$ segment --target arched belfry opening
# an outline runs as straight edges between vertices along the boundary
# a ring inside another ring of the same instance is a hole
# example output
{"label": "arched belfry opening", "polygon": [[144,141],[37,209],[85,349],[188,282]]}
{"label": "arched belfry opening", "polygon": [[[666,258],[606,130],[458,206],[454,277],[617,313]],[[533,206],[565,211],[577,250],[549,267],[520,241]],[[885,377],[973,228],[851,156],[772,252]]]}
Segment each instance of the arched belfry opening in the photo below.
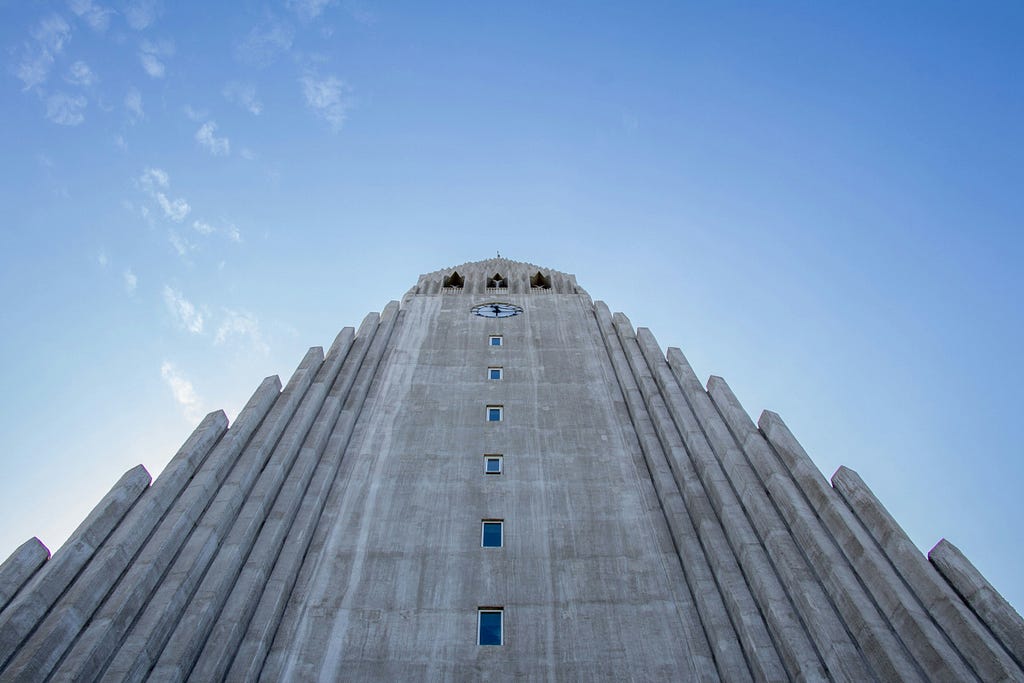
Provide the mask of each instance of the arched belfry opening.
{"label": "arched belfry opening", "polygon": [[465,280],[457,271],[453,271],[450,275],[444,277],[443,282],[443,287],[448,288],[463,288]]}
{"label": "arched belfry opening", "polygon": [[530,286],[534,289],[551,289],[551,279],[539,271],[536,274],[530,277]]}
{"label": "arched belfry opening", "polygon": [[488,278],[487,285],[488,288],[507,288],[507,280],[499,273],[495,273],[492,277]]}

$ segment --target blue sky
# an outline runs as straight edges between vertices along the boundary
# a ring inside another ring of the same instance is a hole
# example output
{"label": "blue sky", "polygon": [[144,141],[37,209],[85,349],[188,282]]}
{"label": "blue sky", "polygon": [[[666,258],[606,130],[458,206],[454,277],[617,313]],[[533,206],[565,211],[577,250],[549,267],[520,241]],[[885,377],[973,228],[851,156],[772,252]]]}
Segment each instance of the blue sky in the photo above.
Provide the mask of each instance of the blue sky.
{"label": "blue sky", "polygon": [[175,2],[152,0],[0,1],[2,227],[0,231],[0,366],[7,381],[1,407],[0,556],[35,534],[54,550],[123,471],[140,462],[156,474],[205,412],[223,407],[232,418],[265,375],[288,376],[309,345],[329,345],[337,331],[403,294],[421,273],[495,254],[573,273],[590,293],[686,353],[700,376],[723,375],[754,417],[765,407],[779,412],[828,476],[842,463],[858,471],[924,551],[944,536],[960,547],[1019,610],[1024,608],[1021,417],[1022,279],[1024,6],[1017,3],[577,3]]}

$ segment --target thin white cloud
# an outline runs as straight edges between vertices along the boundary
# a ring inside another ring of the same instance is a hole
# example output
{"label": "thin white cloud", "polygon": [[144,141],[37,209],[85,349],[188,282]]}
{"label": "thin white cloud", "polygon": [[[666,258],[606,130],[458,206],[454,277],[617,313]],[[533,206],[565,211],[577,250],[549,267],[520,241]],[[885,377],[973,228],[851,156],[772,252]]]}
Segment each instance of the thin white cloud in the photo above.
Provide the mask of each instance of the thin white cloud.
{"label": "thin white cloud", "polygon": [[243,147],[240,151],[240,156],[244,159],[248,161],[252,161],[257,159],[257,155],[254,151],[247,147]]}
{"label": "thin white cloud", "polygon": [[222,92],[223,96],[230,102],[239,105],[253,115],[258,115],[262,112],[263,106],[256,96],[255,85],[233,81],[225,85]]}
{"label": "thin white cloud", "polygon": [[203,417],[203,402],[196,392],[192,383],[182,375],[170,361],[164,361],[161,366],[160,375],[170,389],[175,400],[181,408],[184,417],[191,422],[197,421]]}
{"label": "thin white cloud", "polygon": [[246,64],[259,67],[265,67],[277,60],[281,54],[290,50],[294,39],[294,31],[288,24],[272,19],[263,26],[253,27],[245,38],[235,45],[234,54],[237,60]]}
{"label": "thin white cloud", "polygon": [[130,268],[123,271],[123,281],[125,289],[129,294],[133,294],[137,287],[138,281],[137,277]]}
{"label": "thin white cloud", "polygon": [[253,314],[248,312],[225,309],[225,316],[217,330],[214,341],[215,345],[224,345],[236,338],[243,342],[248,342],[254,350],[264,355],[268,354],[270,349],[261,335],[258,318]]}
{"label": "thin white cloud", "polygon": [[154,23],[157,19],[162,11],[162,3],[157,0],[129,0],[125,5],[123,11],[126,21],[131,28],[138,31],[145,29]]}
{"label": "thin white cloud", "polygon": [[208,118],[209,114],[206,110],[196,109],[187,104],[183,106],[183,111],[187,118],[195,122],[199,122]]}
{"label": "thin white cloud", "polygon": [[74,96],[58,92],[47,97],[46,104],[46,117],[51,121],[60,125],[77,126],[84,121],[84,110],[87,105],[86,97],[79,95]]}
{"label": "thin white cloud", "polygon": [[126,94],[124,100],[124,105],[131,115],[133,121],[142,120],[145,116],[141,94],[138,89],[131,87]]}
{"label": "thin white cloud", "polygon": [[14,70],[16,75],[24,84],[23,90],[29,90],[45,82],[54,63],[56,56],[60,54],[71,37],[71,27],[61,16],[54,14],[43,18],[30,35],[31,39],[23,45],[21,58]]}
{"label": "thin white cloud", "polygon": [[344,82],[334,76],[329,76],[321,78],[312,74],[307,74],[300,79],[306,103],[314,112],[318,116],[328,123],[333,132],[338,132],[344,123],[350,104],[347,95],[349,88]]}
{"label": "thin white cloud", "polygon": [[140,45],[139,58],[143,68],[150,77],[155,78],[163,78],[166,72],[166,67],[162,60],[174,55],[175,51],[174,42],[167,40],[163,40],[155,42],[144,40]]}
{"label": "thin white cloud", "polygon": [[106,268],[109,263],[109,257],[106,251],[101,249],[96,255],[96,259],[101,268]]}
{"label": "thin white cloud", "polygon": [[103,32],[108,28],[110,16],[114,13],[112,9],[105,8],[91,0],[69,0],[68,5],[73,13],[88,24],[92,29],[98,32]]}
{"label": "thin white cloud", "polygon": [[127,141],[123,135],[119,134],[114,136],[114,143],[117,147],[123,151],[127,151],[128,147]]}
{"label": "thin white cloud", "polygon": [[139,185],[162,209],[166,217],[175,222],[182,222],[191,210],[190,204],[183,198],[170,199],[163,190],[169,188],[169,175],[164,171],[157,168],[146,168],[139,180]]}
{"label": "thin white cloud", "polygon": [[240,232],[238,228],[233,224],[228,224],[225,228],[225,232],[230,240],[237,243],[242,243],[242,237]]}
{"label": "thin white cloud", "polygon": [[68,72],[64,79],[71,84],[87,87],[91,85],[98,80],[95,74],[84,61],[78,60],[70,65]]}
{"label": "thin white cloud", "polygon": [[230,140],[226,137],[216,137],[215,132],[217,128],[217,124],[212,121],[206,121],[197,131],[195,135],[197,142],[215,156],[222,156],[230,153]]}
{"label": "thin white cloud", "polygon": [[215,228],[208,223],[200,220],[193,221],[193,227],[197,233],[198,232],[204,235],[208,235],[214,232]]}
{"label": "thin white cloud", "polygon": [[194,334],[202,334],[204,326],[204,318],[202,313],[198,311],[194,305],[183,296],[181,292],[165,285],[163,293],[165,303],[169,311],[180,326]]}
{"label": "thin white cloud", "polygon": [[168,239],[171,244],[180,257],[185,257],[191,251],[195,249],[196,245],[188,241],[186,238],[173,229],[168,232]]}
{"label": "thin white cloud", "polygon": [[306,21],[314,19],[320,15],[326,7],[333,3],[333,0],[287,0],[285,4],[288,9],[293,12],[302,19]]}

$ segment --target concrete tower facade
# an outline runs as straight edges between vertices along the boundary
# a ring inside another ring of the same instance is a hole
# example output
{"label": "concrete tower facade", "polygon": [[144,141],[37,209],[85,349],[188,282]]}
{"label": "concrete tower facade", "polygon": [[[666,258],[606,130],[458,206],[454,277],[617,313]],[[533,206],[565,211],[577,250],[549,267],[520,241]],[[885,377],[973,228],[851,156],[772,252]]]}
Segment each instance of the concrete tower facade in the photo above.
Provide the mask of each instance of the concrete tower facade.
{"label": "concrete tower facade", "polygon": [[516,678],[554,680],[1024,680],[1024,622],[951,543],[942,541],[924,558],[855,472],[842,467],[828,483],[778,416],[766,411],[755,426],[720,377],[702,386],[678,348],[663,354],[651,333],[590,298],[570,274],[498,258],[424,274],[405,297],[339,334],[327,353],[311,348],[284,388],[275,376],[264,380],[230,428],[221,411],[207,416],[154,483],[141,466],[126,473],[54,557],[32,538],[0,567],[0,680],[230,680],[460,680]]}

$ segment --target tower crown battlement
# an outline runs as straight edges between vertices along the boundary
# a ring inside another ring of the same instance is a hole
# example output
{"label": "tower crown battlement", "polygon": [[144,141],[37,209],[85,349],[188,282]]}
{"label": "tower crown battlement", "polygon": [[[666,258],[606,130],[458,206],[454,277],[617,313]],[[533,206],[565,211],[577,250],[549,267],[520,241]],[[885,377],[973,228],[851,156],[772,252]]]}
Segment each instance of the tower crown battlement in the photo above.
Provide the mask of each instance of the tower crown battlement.
{"label": "tower crown battlement", "polygon": [[587,294],[578,284],[574,275],[529,263],[497,257],[479,261],[469,262],[421,275],[416,285],[408,294],[416,295],[505,293],[516,294],[530,293]]}

